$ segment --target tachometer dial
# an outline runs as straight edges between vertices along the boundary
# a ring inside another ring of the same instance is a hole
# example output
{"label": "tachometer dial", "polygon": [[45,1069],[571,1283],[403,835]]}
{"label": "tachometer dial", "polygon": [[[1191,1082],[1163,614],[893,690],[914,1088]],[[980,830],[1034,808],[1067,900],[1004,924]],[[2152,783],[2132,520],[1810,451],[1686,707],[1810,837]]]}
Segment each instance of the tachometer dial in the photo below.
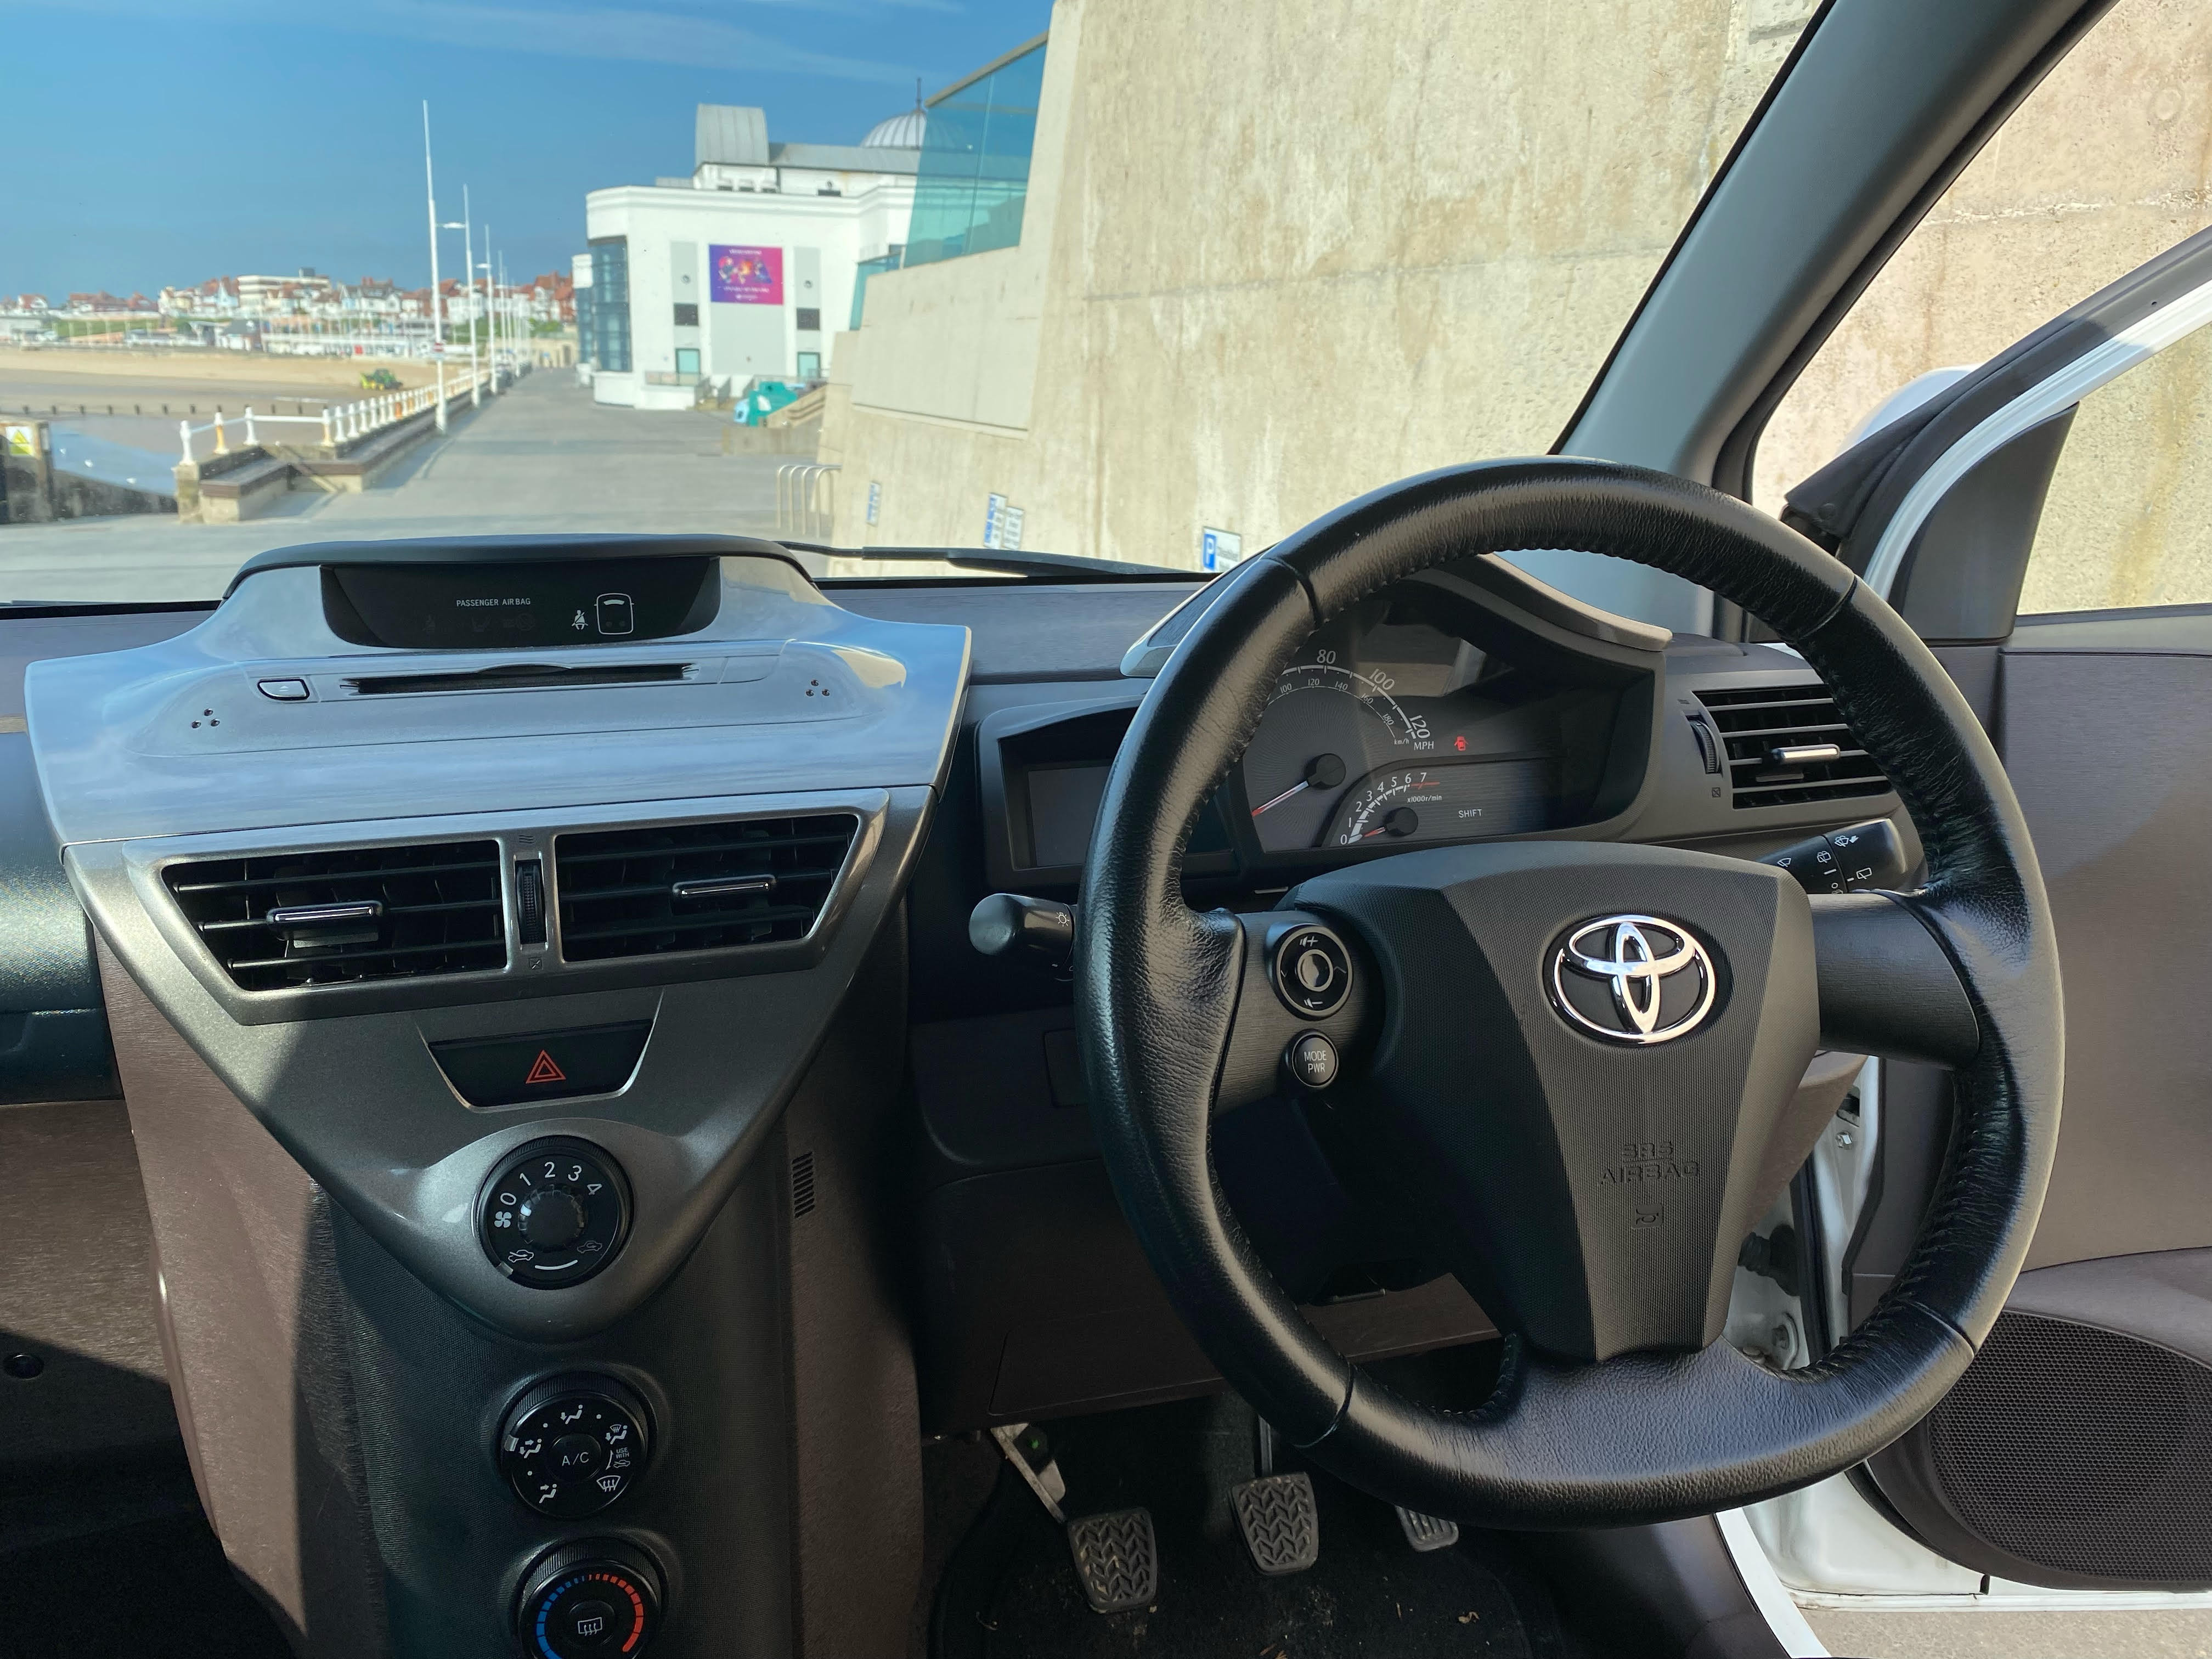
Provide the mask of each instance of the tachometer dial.
{"label": "tachometer dial", "polygon": [[1343,794],[1322,842],[1327,846],[1384,848],[1398,842],[1462,839],[1493,835],[1524,833],[1547,827],[1548,799],[1556,792],[1555,767],[1547,757],[1514,757],[1487,762],[1404,768],[1370,775]]}
{"label": "tachometer dial", "polygon": [[1420,829],[1420,806],[1442,804],[1443,793],[1428,769],[1418,768],[1375,775],[1348,795],[1341,805],[1329,840],[1339,845],[1412,838]]}

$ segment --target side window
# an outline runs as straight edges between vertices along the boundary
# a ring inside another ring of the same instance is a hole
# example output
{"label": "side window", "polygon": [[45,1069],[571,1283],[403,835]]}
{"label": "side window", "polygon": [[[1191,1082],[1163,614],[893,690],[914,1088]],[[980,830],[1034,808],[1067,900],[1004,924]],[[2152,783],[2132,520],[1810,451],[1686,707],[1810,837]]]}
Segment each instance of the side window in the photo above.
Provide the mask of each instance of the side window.
{"label": "side window", "polygon": [[2212,602],[2212,329],[2202,328],[2081,398],[2057,463],[2028,560],[2019,611],[2024,614]]}
{"label": "side window", "polygon": [[[1875,411],[1918,376],[1940,369],[1974,366],[2212,221],[2212,8],[2156,0],[2120,0],[2028,96],[1898,250],[1784,397],[1759,441],[1752,491],[1755,504],[1778,514],[1790,489],[1844,449]],[[2137,375],[2163,372],[2156,358],[2097,396],[2126,398]],[[2075,443],[2069,443],[2063,474],[2080,465]],[[2099,417],[2085,404],[2076,434]]]}

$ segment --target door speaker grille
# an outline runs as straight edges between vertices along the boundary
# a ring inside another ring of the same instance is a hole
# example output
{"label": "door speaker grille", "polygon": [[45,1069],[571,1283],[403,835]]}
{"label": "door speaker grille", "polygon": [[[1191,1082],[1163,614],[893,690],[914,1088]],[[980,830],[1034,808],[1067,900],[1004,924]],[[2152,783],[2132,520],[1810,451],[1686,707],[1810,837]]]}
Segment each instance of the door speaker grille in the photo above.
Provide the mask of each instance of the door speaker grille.
{"label": "door speaker grille", "polygon": [[2212,1370],[2160,1346],[2110,1331],[2009,1311],[2000,1316],[1981,1352],[1921,1429],[1942,1495],[1969,1530],[2008,1554],[2066,1573],[2140,1583],[2212,1583]]}

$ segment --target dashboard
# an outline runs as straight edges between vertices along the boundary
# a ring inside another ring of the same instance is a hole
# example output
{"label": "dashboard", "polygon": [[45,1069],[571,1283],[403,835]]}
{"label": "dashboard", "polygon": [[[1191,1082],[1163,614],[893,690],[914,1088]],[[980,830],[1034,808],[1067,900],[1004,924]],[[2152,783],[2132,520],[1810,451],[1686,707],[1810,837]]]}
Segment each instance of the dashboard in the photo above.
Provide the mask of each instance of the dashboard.
{"label": "dashboard", "polygon": [[[1066,977],[975,951],[967,919],[992,890],[1073,898],[1115,757],[1159,666],[1227,582],[821,583],[775,544],[704,537],[325,545],[261,555],[211,611],[0,617],[0,763],[24,812],[0,820],[0,988],[42,1112],[97,1103],[142,1170],[144,1208],[100,1224],[160,1251],[173,1374],[211,1510],[288,1521],[224,1539],[234,1561],[296,1616],[302,1550],[413,1587],[383,1651],[489,1653],[584,1567],[636,1584],[670,1656],[790,1650],[796,1523],[775,1503],[728,1504],[731,1491],[854,1493],[823,1528],[857,1563],[896,1547],[878,1493],[922,1437],[1188,1394],[1219,1382],[1174,1316],[1119,1212],[1091,1139]],[[1818,829],[1896,810],[1802,661],[1767,647],[1683,637],[1599,612],[1486,557],[1373,593],[1283,663],[1249,741],[1193,826],[1184,870],[1193,903],[1266,910],[1309,874],[1417,847],[1506,836],[1664,842],[1757,856]],[[1223,1115],[1213,1155],[1239,1218],[1318,1330],[1360,1359],[1488,1336],[1487,1317],[1396,1225],[1351,1199],[1290,1102]],[[592,1425],[608,1461],[583,1491],[531,1452],[545,1414]],[[302,1431],[370,1450],[364,1465],[300,1474],[263,1425],[340,1405]]]}

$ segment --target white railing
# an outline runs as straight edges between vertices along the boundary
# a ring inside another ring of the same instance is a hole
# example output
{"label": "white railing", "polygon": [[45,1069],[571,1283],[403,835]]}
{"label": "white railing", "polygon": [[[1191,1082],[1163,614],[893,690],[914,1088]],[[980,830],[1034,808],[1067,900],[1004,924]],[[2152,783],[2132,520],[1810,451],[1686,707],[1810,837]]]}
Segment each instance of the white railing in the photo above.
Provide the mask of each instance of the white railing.
{"label": "white railing", "polygon": [[833,536],[836,475],[842,470],[837,464],[790,462],[778,467],[776,478],[777,533],[802,540],[825,543]]}
{"label": "white railing", "polygon": [[[313,428],[315,431],[303,435],[279,430],[265,433],[268,439],[313,444],[333,449],[434,409],[440,395],[434,385],[385,393],[340,405],[326,406],[319,415],[258,415],[251,405],[228,424],[220,411],[211,422],[196,425],[187,419],[178,423],[183,464],[188,465],[231,452],[234,437],[240,447],[253,447],[264,441],[264,428]],[[444,388],[448,403],[471,392],[471,380],[465,375]],[[488,374],[478,374],[489,392],[498,389]]]}

